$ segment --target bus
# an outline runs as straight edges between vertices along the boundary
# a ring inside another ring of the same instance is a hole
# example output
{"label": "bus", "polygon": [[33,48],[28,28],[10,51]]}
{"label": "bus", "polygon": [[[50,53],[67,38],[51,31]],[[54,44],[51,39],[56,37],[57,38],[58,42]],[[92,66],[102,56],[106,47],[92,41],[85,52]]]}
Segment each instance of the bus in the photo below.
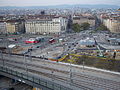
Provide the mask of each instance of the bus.
{"label": "bus", "polygon": [[26,44],[33,43],[39,43],[39,41],[38,40],[34,38],[30,38],[30,39],[25,41]]}

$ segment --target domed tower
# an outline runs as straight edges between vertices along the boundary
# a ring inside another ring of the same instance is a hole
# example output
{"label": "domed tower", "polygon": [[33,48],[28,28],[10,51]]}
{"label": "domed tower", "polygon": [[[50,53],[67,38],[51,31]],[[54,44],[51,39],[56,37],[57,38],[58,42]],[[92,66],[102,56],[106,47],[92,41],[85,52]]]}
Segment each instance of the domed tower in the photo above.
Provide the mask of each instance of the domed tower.
{"label": "domed tower", "polygon": [[45,11],[43,11],[45,10],[41,11],[41,15],[45,15]]}

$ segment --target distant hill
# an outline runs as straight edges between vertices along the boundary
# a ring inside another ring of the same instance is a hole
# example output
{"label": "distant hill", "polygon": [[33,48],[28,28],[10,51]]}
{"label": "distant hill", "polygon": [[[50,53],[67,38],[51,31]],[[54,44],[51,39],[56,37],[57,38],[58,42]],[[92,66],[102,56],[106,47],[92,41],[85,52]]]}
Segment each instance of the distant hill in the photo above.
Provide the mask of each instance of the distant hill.
{"label": "distant hill", "polygon": [[15,6],[1,6],[0,9],[41,9],[54,8],[72,8],[76,7],[85,8],[113,8],[117,9],[120,8],[120,6],[114,5],[108,5],[102,4],[90,5],[80,4],[77,4],[73,5],[59,5],[45,6],[17,6],[19,7]]}

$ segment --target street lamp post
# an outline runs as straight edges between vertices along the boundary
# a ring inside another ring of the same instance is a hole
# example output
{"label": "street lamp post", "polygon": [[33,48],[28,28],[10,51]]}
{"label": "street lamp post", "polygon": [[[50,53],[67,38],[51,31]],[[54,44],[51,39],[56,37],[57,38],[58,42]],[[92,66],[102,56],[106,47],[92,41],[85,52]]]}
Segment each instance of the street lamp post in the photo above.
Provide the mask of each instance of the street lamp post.
{"label": "street lamp post", "polygon": [[27,64],[26,55],[24,53],[24,61],[25,69],[28,77],[28,69]]}
{"label": "street lamp post", "polygon": [[44,58],[45,58],[43,54],[44,66],[45,64],[46,66],[45,62],[45,59]]}
{"label": "street lamp post", "polygon": [[12,52],[11,48],[8,47],[9,56],[11,56],[11,52]]}
{"label": "street lamp post", "polygon": [[[84,57],[82,61],[83,67],[83,74],[84,72],[85,61],[83,60],[85,59]],[[85,52],[84,55],[85,57]]]}
{"label": "street lamp post", "polygon": [[31,48],[29,57],[32,62],[32,58],[31,53],[32,55],[31,50],[32,50]]}
{"label": "street lamp post", "polygon": [[83,59],[83,61],[83,74],[84,72],[84,65],[85,63]]}
{"label": "street lamp post", "polygon": [[1,56],[2,61],[3,59],[3,66],[6,64],[4,62],[2,50],[0,50]]}
{"label": "street lamp post", "polygon": [[54,76],[53,75],[54,71],[52,69],[51,73],[51,77],[53,82],[54,82]]}
{"label": "street lamp post", "polygon": [[31,57],[32,52],[31,54],[32,50],[32,46],[29,50],[28,48],[29,56],[29,58],[32,62],[32,55]]}
{"label": "street lamp post", "polygon": [[[73,62],[70,61],[70,84],[71,86],[73,82],[72,77],[73,77],[72,72],[72,67],[71,63]],[[71,57],[68,53],[70,59],[71,59]]]}

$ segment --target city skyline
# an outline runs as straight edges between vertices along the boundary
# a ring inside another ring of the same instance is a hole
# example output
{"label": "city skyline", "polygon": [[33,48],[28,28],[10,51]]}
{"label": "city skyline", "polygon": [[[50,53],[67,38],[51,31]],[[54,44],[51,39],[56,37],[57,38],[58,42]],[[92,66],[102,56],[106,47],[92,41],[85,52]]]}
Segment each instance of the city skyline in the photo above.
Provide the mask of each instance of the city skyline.
{"label": "city skyline", "polygon": [[62,0],[58,1],[59,0],[41,0],[43,1],[39,0],[24,0],[26,1],[20,0],[0,0],[0,6],[46,6],[57,5],[68,4],[66,5],[80,4],[88,4],[92,5],[99,4],[103,4],[112,5],[116,5],[120,6],[120,0],[113,0],[115,1],[106,0],[102,1],[104,0],[100,1],[102,0],[88,0],[90,1],[86,0],[82,1],[83,0],[65,0],[67,1]]}

